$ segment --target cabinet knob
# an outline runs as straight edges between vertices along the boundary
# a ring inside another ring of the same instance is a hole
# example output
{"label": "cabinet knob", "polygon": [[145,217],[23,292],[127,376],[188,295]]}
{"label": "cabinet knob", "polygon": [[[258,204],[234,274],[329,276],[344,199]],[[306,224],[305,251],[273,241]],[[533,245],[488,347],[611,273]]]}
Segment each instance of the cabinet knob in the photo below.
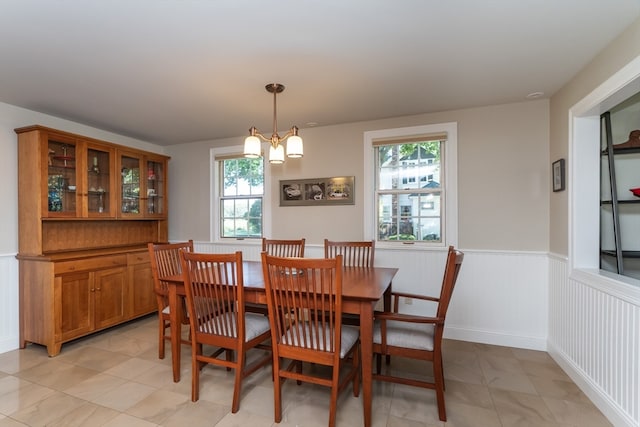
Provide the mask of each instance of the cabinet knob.
{"label": "cabinet knob", "polygon": [[92,288],[91,287],[90,292],[95,292],[95,290],[96,289]]}

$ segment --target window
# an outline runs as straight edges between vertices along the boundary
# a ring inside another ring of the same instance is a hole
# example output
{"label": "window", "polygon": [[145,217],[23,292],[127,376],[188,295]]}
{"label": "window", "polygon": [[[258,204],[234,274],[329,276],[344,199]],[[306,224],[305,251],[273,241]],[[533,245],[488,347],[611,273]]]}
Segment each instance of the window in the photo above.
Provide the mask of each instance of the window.
{"label": "window", "polygon": [[262,238],[264,231],[263,219],[266,203],[264,199],[265,181],[264,163],[263,158],[252,159],[246,158],[239,154],[223,154],[214,149],[214,173],[213,177],[214,199],[218,203],[212,207],[214,221],[212,225],[215,229],[214,236],[221,239],[230,238]]}
{"label": "window", "polygon": [[370,198],[366,201],[365,235],[369,238],[375,238],[378,242],[396,245],[400,243],[422,243],[425,247],[457,244],[457,166],[457,127],[455,123],[433,125],[365,132],[365,187],[373,189]]}

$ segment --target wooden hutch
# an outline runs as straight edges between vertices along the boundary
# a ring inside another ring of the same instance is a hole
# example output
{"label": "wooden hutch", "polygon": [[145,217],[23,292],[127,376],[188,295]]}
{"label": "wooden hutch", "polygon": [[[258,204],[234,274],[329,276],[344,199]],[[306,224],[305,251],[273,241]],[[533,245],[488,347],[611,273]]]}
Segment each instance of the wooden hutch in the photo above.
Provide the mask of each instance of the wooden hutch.
{"label": "wooden hutch", "polygon": [[157,309],[147,247],[147,242],[168,242],[167,206],[167,175],[168,157],[41,126],[35,125],[14,130],[18,135],[19,235],[20,347],[24,348],[28,342],[44,345],[51,357],[60,353],[62,343],[152,312]]}

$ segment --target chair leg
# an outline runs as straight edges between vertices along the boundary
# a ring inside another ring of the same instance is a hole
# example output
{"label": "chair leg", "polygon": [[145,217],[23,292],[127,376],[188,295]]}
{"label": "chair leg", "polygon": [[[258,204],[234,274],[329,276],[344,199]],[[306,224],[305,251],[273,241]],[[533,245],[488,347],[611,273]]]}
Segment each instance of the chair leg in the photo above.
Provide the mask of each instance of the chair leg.
{"label": "chair leg", "polygon": [[442,366],[442,361],[441,356],[439,357],[436,356],[436,360],[433,361],[435,389],[437,402],[438,407],[439,419],[444,422],[447,420],[444,396],[444,380]]}
{"label": "chair leg", "polygon": [[159,359],[164,359],[165,355],[165,323],[161,316],[159,316],[159,342],[158,351],[159,351],[158,355]]}
{"label": "chair leg", "polygon": [[275,377],[274,384],[274,420],[276,423],[280,423],[282,419],[282,398],[281,393],[282,379],[280,376],[280,362],[279,358],[273,357],[273,369]]}
{"label": "chair leg", "polygon": [[232,405],[232,413],[236,413],[239,409],[241,390],[241,386],[243,374],[244,358],[245,358],[244,351],[238,351],[238,356],[235,367],[235,372],[234,391]]}
{"label": "chair leg", "polygon": [[[199,362],[197,358],[198,351],[197,350],[199,346],[197,345],[192,345],[192,401],[195,402],[199,400],[199,374],[200,376]],[[201,346],[199,353],[202,354]]]}

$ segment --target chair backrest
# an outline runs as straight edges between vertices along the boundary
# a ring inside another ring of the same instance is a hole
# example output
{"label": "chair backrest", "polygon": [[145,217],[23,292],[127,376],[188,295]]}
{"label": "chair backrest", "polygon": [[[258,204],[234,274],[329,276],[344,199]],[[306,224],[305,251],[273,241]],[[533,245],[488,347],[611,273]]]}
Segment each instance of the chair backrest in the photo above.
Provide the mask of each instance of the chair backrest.
{"label": "chair backrest", "polygon": [[294,240],[281,240],[262,238],[262,251],[272,256],[285,257],[304,257],[305,242],[305,238]]}
{"label": "chair backrest", "polygon": [[342,255],[329,259],[293,258],[275,257],[263,252],[262,257],[263,272],[270,320],[272,329],[272,345],[274,356],[319,363],[327,365],[338,363],[340,356],[341,341],[342,283]]}
{"label": "chair backrest", "polygon": [[150,261],[154,283],[154,288],[158,296],[165,298],[168,296],[168,285],[163,279],[164,277],[177,275],[181,273],[181,264],[179,252],[181,250],[193,252],[193,239],[185,242],[161,244],[148,243],[148,248],[150,256]]}
{"label": "chair backrest", "polygon": [[197,336],[201,334],[216,335],[232,341],[244,342],[244,304],[242,252],[238,251],[234,253],[220,254],[181,252],[182,267],[188,311],[192,329],[192,333],[196,333],[196,342],[200,341]]}
{"label": "chair backrest", "polygon": [[324,254],[325,258],[334,258],[338,255],[343,255],[344,266],[359,267],[374,267],[375,243],[373,240],[369,241],[331,241],[325,238],[324,243]]}
{"label": "chair backrest", "polygon": [[452,246],[449,246],[442,284],[440,298],[437,311],[437,316],[443,319],[445,318],[457,279],[464,257],[464,253],[456,249]]}

